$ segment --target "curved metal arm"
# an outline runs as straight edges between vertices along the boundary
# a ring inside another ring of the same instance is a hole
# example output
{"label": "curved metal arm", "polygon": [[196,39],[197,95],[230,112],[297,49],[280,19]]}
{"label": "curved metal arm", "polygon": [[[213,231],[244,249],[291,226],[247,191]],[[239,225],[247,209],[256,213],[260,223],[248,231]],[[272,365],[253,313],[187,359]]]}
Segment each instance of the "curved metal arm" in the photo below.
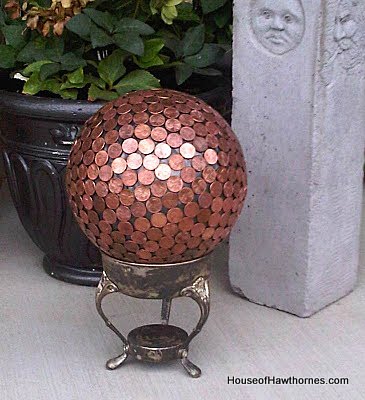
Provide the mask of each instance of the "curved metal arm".
{"label": "curved metal arm", "polygon": [[187,346],[195,336],[199,333],[206,322],[208,318],[210,309],[209,281],[203,277],[199,277],[192,285],[183,289],[180,294],[183,296],[190,297],[198,303],[201,313],[201,315],[197,325],[193,330],[186,341]]}
{"label": "curved metal arm", "polygon": [[110,321],[105,314],[102,309],[102,302],[103,298],[110,294],[115,293],[119,291],[117,286],[108,278],[105,272],[103,272],[102,276],[98,285],[95,298],[97,311],[104,321],[108,328],[109,328],[122,340],[124,344],[126,349],[128,348],[128,342],[126,338],[122,334]]}

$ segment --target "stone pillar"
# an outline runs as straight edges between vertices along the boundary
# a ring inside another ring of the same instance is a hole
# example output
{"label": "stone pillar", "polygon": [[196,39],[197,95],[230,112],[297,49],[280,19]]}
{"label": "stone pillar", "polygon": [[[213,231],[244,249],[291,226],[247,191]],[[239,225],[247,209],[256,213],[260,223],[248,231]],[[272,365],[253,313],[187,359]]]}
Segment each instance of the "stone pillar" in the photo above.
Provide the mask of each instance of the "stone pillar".
{"label": "stone pillar", "polygon": [[230,245],[230,280],[234,291],[254,302],[289,312],[302,317],[308,316],[352,291],[356,282],[358,264],[361,211],[365,121],[365,0],[236,0],[234,11],[234,100],[233,127],[241,142],[246,156],[248,175],[248,194],[243,214],[231,236]]}

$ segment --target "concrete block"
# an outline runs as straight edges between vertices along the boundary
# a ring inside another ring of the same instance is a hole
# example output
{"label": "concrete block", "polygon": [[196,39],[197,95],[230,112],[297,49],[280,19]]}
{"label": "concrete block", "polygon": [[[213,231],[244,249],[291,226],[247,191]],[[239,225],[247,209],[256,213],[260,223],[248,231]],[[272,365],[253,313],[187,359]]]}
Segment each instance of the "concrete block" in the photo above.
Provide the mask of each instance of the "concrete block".
{"label": "concrete block", "polygon": [[233,127],[243,146],[248,167],[248,194],[244,211],[230,238],[230,282],[236,292],[254,302],[289,312],[302,317],[309,316],[353,290],[357,277],[361,212],[365,127],[365,0],[253,0],[234,2],[234,97]]}

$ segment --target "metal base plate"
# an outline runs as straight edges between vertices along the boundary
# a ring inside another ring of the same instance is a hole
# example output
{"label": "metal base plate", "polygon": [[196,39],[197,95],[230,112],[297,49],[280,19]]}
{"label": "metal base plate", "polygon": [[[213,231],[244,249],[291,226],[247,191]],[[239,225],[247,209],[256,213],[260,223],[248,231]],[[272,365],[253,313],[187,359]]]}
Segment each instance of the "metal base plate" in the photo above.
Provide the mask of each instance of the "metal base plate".
{"label": "metal base plate", "polygon": [[129,353],[138,360],[156,363],[169,361],[181,358],[181,352],[186,349],[187,351],[186,344],[188,337],[188,333],[182,329],[173,325],[157,324],[140,326],[131,331],[128,336],[129,349]]}

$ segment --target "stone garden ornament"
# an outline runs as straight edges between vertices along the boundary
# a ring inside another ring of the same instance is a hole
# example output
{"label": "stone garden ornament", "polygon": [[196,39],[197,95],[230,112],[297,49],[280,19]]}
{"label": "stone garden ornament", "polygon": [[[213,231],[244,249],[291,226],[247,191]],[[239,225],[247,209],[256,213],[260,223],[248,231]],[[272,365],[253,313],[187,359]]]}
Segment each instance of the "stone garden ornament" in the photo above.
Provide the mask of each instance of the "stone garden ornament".
{"label": "stone garden ornament", "polygon": [[[102,252],[104,272],[96,293],[97,310],[109,328],[121,338],[123,346],[122,354],[106,362],[109,369],[117,369],[130,355],[139,360],[156,363],[178,359],[192,377],[200,376],[201,370],[187,359],[189,343],[200,332],[208,317],[210,305],[209,288],[210,262],[209,255],[223,239],[228,236],[242,209],[247,189],[245,162],[240,145],[228,124],[218,112],[196,97],[170,90],[149,90],[130,93],[104,106],[86,122],[80,136],[74,143],[67,168],[66,184],[72,210],[83,232]],[[132,330],[126,339],[112,324],[102,310],[102,300],[106,295],[118,292],[137,298],[162,299],[161,324],[146,325]],[[201,316],[195,329],[189,334],[180,328],[168,324],[172,299],[181,296],[192,297],[200,306]]]}

